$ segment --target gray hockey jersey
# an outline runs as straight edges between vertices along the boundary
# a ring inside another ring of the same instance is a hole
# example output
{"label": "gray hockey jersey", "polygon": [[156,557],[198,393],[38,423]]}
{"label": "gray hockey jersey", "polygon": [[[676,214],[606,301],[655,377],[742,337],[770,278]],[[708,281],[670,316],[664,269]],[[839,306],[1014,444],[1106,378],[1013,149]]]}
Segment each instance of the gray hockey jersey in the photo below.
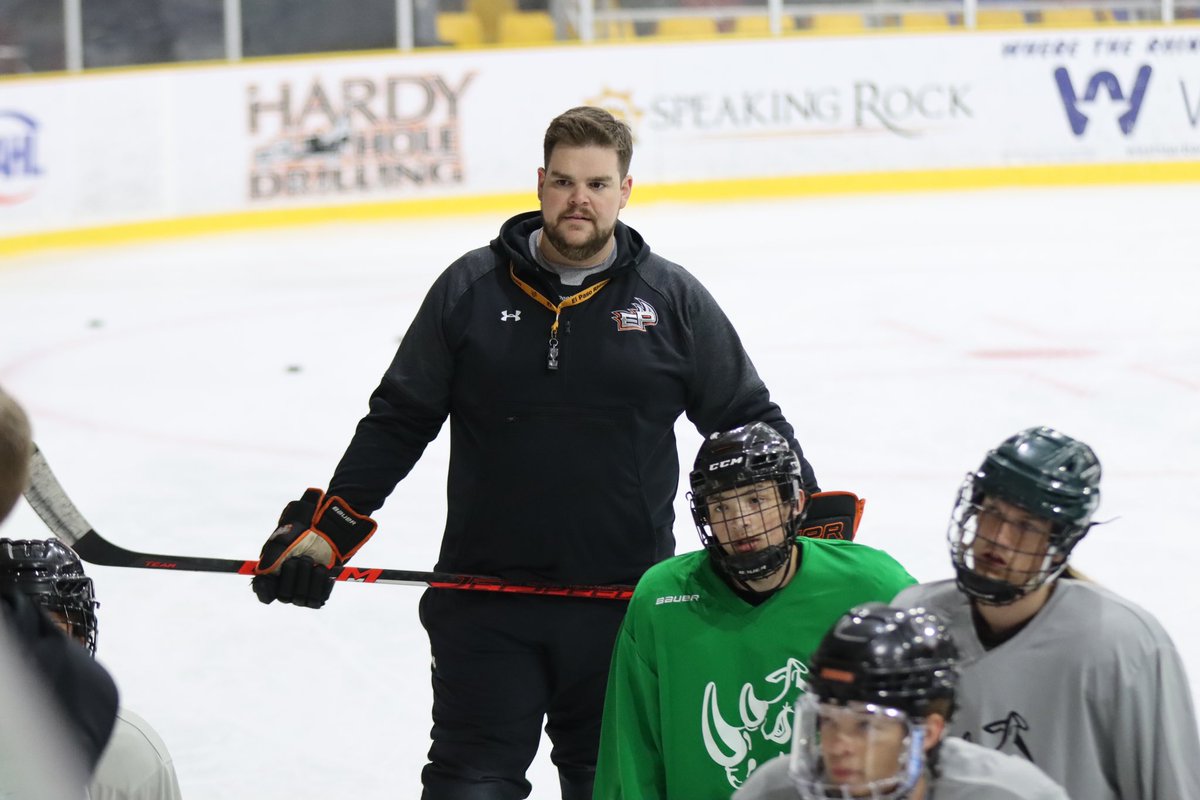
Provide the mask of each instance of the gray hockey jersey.
{"label": "gray hockey jersey", "polygon": [[940,615],[949,627],[961,654],[957,707],[949,732],[973,742],[1030,760],[1066,789],[1071,797],[1089,800],[1195,800],[1200,797],[1200,743],[1189,684],[1179,655],[1167,633],[1149,612],[1091,582],[1060,578],[1046,605],[1018,634],[988,652],[982,647],[973,622],[969,602],[952,581],[924,584],[903,590],[892,604],[905,607],[922,606]]}
{"label": "gray hockey jersey", "polygon": [[[927,788],[925,796],[943,800],[1069,800],[1065,791],[1028,762],[954,738],[947,738],[942,743],[938,758],[938,778],[932,779],[927,772]],[[733,796],[733,800],[796,800],[799,795],[788,774],[788,756],[780,756],[768,762],[752,773],[743,785]]]}
{"label": "gray hockey jersey", "polygon": [[171,757],[161,738],[145,720],[122,706],[118,712],[113,732],[97,766],[88,789],[90,800],[180,800],[181,794]]}

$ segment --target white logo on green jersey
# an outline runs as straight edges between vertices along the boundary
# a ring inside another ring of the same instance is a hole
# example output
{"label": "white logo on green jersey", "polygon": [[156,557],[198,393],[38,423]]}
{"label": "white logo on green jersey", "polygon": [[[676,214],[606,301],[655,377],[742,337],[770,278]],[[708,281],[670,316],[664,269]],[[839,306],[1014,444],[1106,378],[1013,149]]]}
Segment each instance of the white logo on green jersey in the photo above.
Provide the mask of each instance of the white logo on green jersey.
{"label": "white logo on green jersey", "polygon": [[[765,676],[766,683],[778,688],[772,697],[764,700],[757,697],[753,683],[747,682],[740,688],[738,725],[727,721],[719,709],[717,683],[710,681],[705,687],[702,711],[702,733],[706,749],[713,761],[724,769],[730,785],[736,789],[760,764],[781,753],[790,741],[795,700],[805,691],[808,668],[797,659],[789,658],[784,666]],[[755,756],[755,744],[759,743],[759,753]]]}

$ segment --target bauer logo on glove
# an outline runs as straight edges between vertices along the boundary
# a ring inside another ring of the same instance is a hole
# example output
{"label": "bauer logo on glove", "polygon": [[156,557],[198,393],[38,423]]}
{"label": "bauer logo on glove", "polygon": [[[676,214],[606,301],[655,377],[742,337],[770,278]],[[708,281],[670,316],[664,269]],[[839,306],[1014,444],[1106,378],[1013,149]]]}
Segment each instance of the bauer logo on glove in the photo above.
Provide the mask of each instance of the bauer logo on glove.
{"label": "bauer logo on glove", "polygon": [[262,603],[270,603],[275,600],[311,608],[320,608],[329,597],[337,574],[343,566],[373,534],[377,526],[372,518],[357,513],[339,497],[326,497],[319,489],[308,489],[299,500],[289,503],[281,514],[278,527],[263,546],[251,585]]}

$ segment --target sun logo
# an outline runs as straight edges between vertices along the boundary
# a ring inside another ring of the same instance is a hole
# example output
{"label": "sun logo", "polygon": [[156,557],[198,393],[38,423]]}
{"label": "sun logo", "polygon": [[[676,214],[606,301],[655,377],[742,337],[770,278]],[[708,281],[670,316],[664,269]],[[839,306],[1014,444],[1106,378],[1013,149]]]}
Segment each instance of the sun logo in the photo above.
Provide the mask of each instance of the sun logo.
{"label": "sun logo", "polygon": [[630,127],[636,141],[637,128],[646,113],[635,105],[632,91],[621,92],[605,87],[598,95],[584,101],[586,105],[602,108],[610,113],[617,119],[625,122]]}

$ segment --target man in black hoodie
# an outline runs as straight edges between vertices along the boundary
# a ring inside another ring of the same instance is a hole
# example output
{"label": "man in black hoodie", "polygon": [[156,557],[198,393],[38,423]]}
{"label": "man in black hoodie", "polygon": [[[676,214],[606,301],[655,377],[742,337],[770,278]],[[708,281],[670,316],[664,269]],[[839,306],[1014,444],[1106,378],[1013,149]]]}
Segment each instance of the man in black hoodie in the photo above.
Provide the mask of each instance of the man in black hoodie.
{"label": "man in black hoodie", "polygon": [[[617,220],[632,192],[630,129],[603,110],[581,106],[558,116],[547,129],[537,185],[541,209],[509,219],[491,245],[465,254],[437,279],[402,342],[329,485],[288,505],[261,556],[253,586],[259,599],[319,608],[330,595],[334,574],[376,529],[371,517],[450,417],[449,511],[437,569],[523,581],[627,585],[674,551],[672,504],[679,480],[674,422],[684,412],[703,435],[759,420],[780,431],[801,459],[803,490],[819,490],[789,425],[749,360],[732,325],[707,291],[684,269],[653,253],[638,233]],[[520,800],[532,791],[524,775],[536,751],[544,719],[565,800],[590,800],[607,671],[624,604],[616,601],[428,590],[421,601],[421,618],[432,643],[434,696],[432,744],[423,778],[425,800]]]}

